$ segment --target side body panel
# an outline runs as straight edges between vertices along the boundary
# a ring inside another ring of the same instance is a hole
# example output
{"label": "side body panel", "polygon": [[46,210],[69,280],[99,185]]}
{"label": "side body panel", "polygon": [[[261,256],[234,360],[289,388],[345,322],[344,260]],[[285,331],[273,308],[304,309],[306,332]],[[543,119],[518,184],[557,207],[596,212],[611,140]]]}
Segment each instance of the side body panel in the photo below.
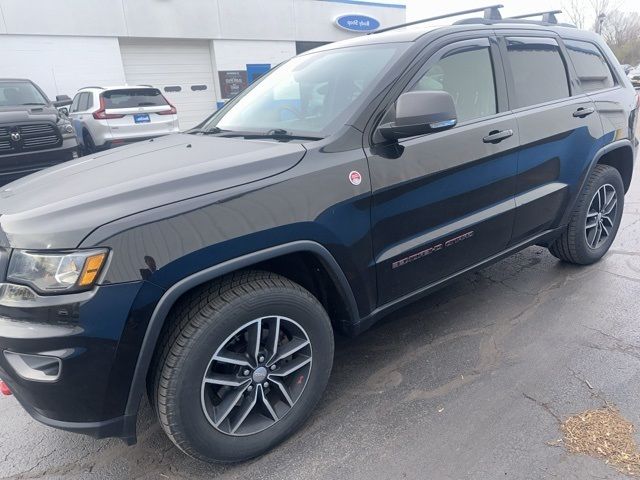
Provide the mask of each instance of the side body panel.
{"label": "side body panel", "polygon": [[[372,177],[372,226],[373,248],[378,278],[379,306],[387,303],[476,263],[505,249],[510,239],[515,210],[514,194],[517,163],[518,129],[514,116],[506,110],[506,89],[500,54],[488,31],[481,35],[471,34],[466,38],[457,37],[426,49],[416,76],[405,81],[409,89],[441,60],[447,62],[456,55],[489,50],[491,57],[496,94],[497,113],[462,121],[459,125],[447,131],[414,137],[394,144],[376,143],[374,129],[371,144],[366,150]],[[441,87],[437,76],[427,82],[429,88],[463,88],[459,72],[448,64],[446,77],[443,72]],[[483,139],[497,132],[511,132],[500,143],[490,143]],[[389,98],[390,105],[402,93],[402,89]]]}
{"label": "side body panel", "polygon": [[[516,199],[517,211],[510,245],[514,245],[542,231],[558,226],[564,213],[578,193],[581,176],[602,145],[602,127],[590,98],[580,92],[569,61],[565,59],[570,97],[514,109],[520,134],[520,146],[516,187]],[[500,43],[507,74],[510,102],[515,103],[517,92],[506,48],[506,38],[517,37],[521,43],[527,40],[544,42],[550,40],[559,43],[559,38],[553,34],[513,31],[500,31]],[[583,117],[574,116],[581,109],[593,112]]]}
{"label": "side body panel", "polygon": [[402,155],[398,158],[390,158],[375,149],[368,150],[373,186],[372,215],[372,232],[379,285],[379,303],[383,304],[475,263],[506,248],[510,238],[515,208],[514,195],[517,160],[517,134],[497,145],[485,144],[482,139],[492,131],[510,129],[518,132],[513,115],[508,114],[443,132],[401,142]]}
{"label": "side body panel", "polygon": [[[122,218],[94,231],[82,242],[81,246],[105,245],[115,251],[104,282],[117,283],[145,279],[166,289],[185,277],[228,260],[275,246],[300,240],[311,240],[323,245],[339,263],[355,294],[360,314],[365,316],[375,305],[375,278],[373,274],[369,218],[370,186],[367,165],[361,145],[361,133],[351,128],[356,143],[333,151],[325,147],[310,148],[303,160],[291,169],[276,176],[215,193],[200,196]],[[359,171],[363,181],[357,186],[349,182],[350,171]]]}

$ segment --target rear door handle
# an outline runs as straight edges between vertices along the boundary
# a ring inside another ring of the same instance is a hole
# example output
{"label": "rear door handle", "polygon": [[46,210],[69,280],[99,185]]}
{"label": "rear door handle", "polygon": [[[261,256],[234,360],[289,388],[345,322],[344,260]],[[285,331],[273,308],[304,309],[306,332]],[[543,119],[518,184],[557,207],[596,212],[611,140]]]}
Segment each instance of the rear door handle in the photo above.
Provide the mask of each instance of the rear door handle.
{"label": "rear door handle", "polygon": [[483,138],[483,143],[489,143],[496,144],[510,137],[514,134],[513,130],[507,129],[508,130],[496,131],[498,130],[492,131],[488,135]]}
{"label": "rear door handle", "polygon": [[591,107],[579,107],[573,114],[574,117],[579,118],[583,118],[594,113],[595,112],[595,108]]}

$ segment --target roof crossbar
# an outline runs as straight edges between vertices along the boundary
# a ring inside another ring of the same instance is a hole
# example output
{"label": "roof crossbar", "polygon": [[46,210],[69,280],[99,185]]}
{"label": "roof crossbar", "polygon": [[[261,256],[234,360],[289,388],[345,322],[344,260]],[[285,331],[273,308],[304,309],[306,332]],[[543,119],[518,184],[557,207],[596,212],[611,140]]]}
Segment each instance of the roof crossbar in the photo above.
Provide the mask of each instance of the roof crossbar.
{"label": "roof crossbar", "polygon": [[499,9],[504,7],[500,4],[499,4],[450,13],[427,18],[381,29],[370,33],[375,34],[405,27],[447,18],[459,16],[483,11],[485,20],[498,20],[502,19]]}
{"label": "roof crossbar", "polygon": [[540,16],[542,16],[542,22],[550,24],[558,24],[558,21],[556,15],[562,13],[562,10],[555,10],[551,11],[538,12],[529,14],[507,17],[510,19],[525,19]]}

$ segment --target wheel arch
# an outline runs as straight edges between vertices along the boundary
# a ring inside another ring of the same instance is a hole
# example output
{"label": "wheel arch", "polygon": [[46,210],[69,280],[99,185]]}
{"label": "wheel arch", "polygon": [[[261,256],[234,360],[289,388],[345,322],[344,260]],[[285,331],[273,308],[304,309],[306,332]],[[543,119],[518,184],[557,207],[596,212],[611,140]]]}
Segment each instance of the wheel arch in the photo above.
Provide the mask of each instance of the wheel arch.
{"label": "wheel arch", "polygon": [[[147,378],[157,346],[167,319],[172,308],[178,300],[198,286],[237,271],[245,269],[260,269],[272,271],[299,283],[313,293],[324,306],[339,300],[340,304],[331,308],[336,308],[335,313],[347,315],[346,321],[355,323],[360,319],[355,298],[348,281],[340,266],[328,250],[317,242],[309,241],[297,241],[291,243],[269,248],[218,264],[195,273],[177,282],[165,292],[155,307],[148,324],[138,356],[125,411],[125,416],[136,416],[147,384]],[[317,277],[312,275],[310,269],[321,268]],[[299,269],[302,264],[305,269]]]}
{"label": "wheel arch", "polygon": [[634,151],[630,141],[627,145],[626,141],[624,144],[616,145],[614,148],[599,152],[596,163],[594,164],[608,165],[616,169],[620,173],[626,193],[630,186],[632,178],[634,163]]}
{"label": "wheel arch", "polygon": [[635,149],[631,141],[627,139],[624,139],[607,144],[597,151],[588,167],[580,178],[579,185],[575,192],[571,201],[565,210],[560,221],[557,225],[562,226],[567,224],[580,194],[596,165],[601,164],[609,165],[618,170],[623,178],[623,183],[625,187],[625,194],[628,189],[630,184],[632,175]]}

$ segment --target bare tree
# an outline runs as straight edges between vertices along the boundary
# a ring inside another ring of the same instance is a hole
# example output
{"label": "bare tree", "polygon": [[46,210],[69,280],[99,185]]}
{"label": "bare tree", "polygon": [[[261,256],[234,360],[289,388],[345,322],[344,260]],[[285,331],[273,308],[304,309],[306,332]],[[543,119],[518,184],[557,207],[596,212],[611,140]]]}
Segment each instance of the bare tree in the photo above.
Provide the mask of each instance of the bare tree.
{"label": "bare tree", "polygon": [[621,4],[620,0],[563,0],[561,5],[564,13],[576,27],[583,29],[589,25],[592,30],[599,32],[603,21],[610,12],[618,9]]}
{"label": "bare tree", "polygon": [[640,62],[640,14],[633,12],[622,12],[620,0],[562,0],[562,10],[572,23],[581,29],[589,28],[601,34],[621,62],[636,65]]}
{"label": "bare tree", "polygon": [[584,29],[586,21],[585,20],[586,13],[585,10],[585,4],[584,0],[563,0],[562,5],[562,9],[564,14],[568,17],[570,22],[580,29]]}
{"label": "bare tree", "polygon": [[635,12],[623,12],[619,10],[613,10],[607,16],[602,28],[601,34],[605,40],[621,62],[635,65],[640,62],[640,15]]}

